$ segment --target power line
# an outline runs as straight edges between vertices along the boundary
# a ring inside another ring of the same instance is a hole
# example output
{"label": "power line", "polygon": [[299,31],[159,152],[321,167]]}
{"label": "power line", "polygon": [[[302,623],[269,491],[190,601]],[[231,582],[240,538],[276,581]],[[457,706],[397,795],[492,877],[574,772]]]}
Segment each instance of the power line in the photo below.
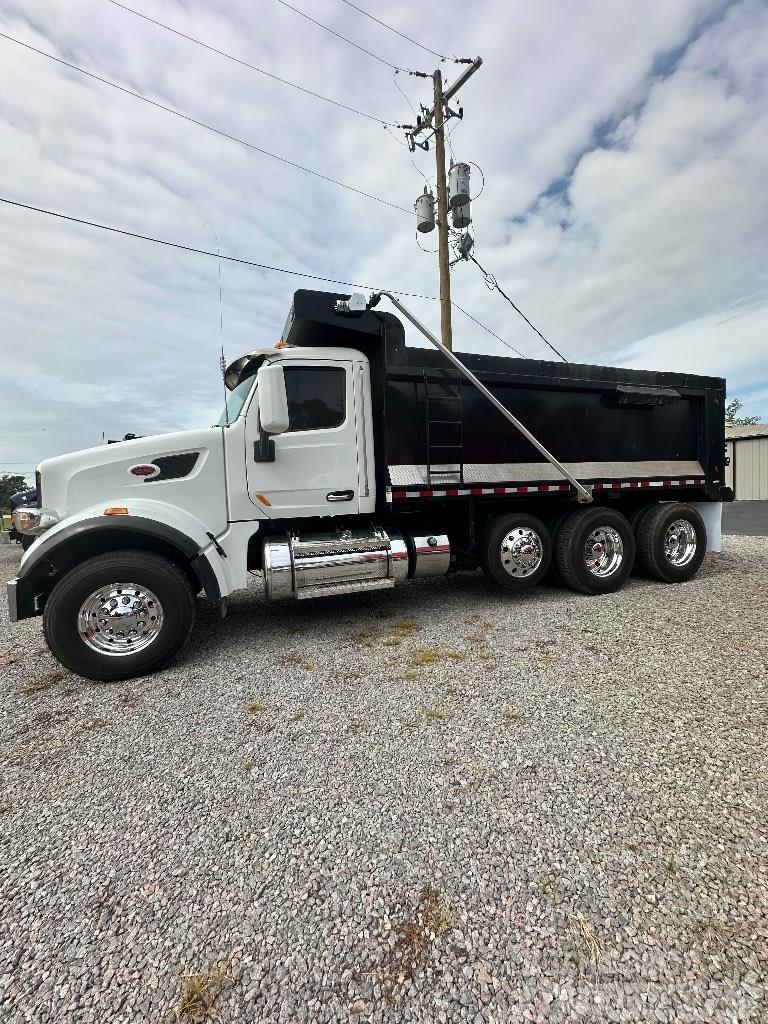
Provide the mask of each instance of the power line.
{"label": "power line", "polygon": [[[65,221],[106,231],[115,234],[164,246],[199,255],[204,255],[232,263],[277,273],[374,292],[385,290],[407,297],[433,301],[438,301],[434,296],[394,289],[389,289],[331,278],[230,256],[143,234],[62,213],[57,211],[0,197],[0,202],[8,206],[50,216]],[[523,358],[528,358],[458,304],[453,302],[457,309],[485,331]]]}
{"label": "power line", "polygon": [[116,83],[4,33],[0,32],[0,37],[104,84],[186,121],[261,154],[349,191],[373,200],[381,204],[400,211],[412,216],[412,211],[341,181],[267,150],[218,128]]}
{"label": "power line", "polygon": [[567,364],[568,361],[525,315],[509,296],[508,296],[498,284],[495,277],[483,268],[474,255],[470,255],[469,259],[476,264],[484,276],[486,284],[490,290],[497,290],[550,349],[561,359]]}
{"label": "power line", "polygon": [[409,74],[416,74],[423,77],[427,77],[423,72],[415,72],[395,64],[378,55],[343,35],[321,22],[315,19],[305,12],[293,6],[285,0],[277,0],[278,3],[344,42],[367,55],[382,64],[397,71]]}
{"label": "power line", "polygon": [[410,42],[421,49],[439,58],[444,61],[449,59],[446,56],[428,47],[405,34],[364,10],[349,0],[340,0],[344,3],[366,17],[393,33]]}
{"label": "power line", "polygon": [[10,206],[54,217],[58,219],[106,231],[112,233],[196,254],[203,255],[266,271],[284,274],[374,292],[389,290],[396,294],[414,298],[425,299],[434,301],[434,296],[377,287],[369,285],[350,282],[265,264],[250,260],[229,256],[179,243],[154,237],[66,214],[56,211],[0,197],[0,203]]}
{"label": "power line", "polygon": [[520,357],[525,359],[529,358],[508,342],[497,334],[454,301],[452,299],[452,305],[476,324]]}
{"label": "power line", "polygon": [[155,19],[116,0],[106,0],[111,4],[175,35],[242,66],[308,95],[377,123],[394,128],[401,128],[399,124],[395,123],[365,112],[342,102],[315,92],[294,82],[267,71],[255,65]]}

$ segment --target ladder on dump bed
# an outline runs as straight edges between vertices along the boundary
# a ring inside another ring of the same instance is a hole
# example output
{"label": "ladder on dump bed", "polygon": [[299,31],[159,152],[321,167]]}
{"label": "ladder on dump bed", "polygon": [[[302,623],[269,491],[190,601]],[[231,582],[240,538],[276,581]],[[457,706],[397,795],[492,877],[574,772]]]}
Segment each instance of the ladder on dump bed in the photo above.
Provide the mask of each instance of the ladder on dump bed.
{"label": "ladder on dump bed", "polygon": [[424,376],[426,429],[426,485],[455,483],[463,487],[464,481],[462,403],[461,393],[462,387],[462,376],[458,372],[455,378],[448,376],[430,377],[425,369]]}

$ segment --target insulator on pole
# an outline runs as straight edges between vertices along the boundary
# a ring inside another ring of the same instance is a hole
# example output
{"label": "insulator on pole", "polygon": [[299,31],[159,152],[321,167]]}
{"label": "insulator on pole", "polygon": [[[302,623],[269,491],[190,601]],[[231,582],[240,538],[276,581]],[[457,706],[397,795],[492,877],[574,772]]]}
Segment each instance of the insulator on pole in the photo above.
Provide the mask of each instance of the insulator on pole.
{"label": "insulator on pole", "polygon": [[470,164],[460,162],[452,164],[449,173],[449,204],[451,208],[468,204],[470,200]]}
{"label": "insulator on pole", "polygon": [[419,232],[426,233],[435,229],[435,210],[434,206],[435,202],[434,196],[425,186],[423,194],[418,197],[415,203],[415,207],[417,222],[417,229]]}
{"label": "insulator on pole", "polygon": [[468,202],[462,205],[453,207],[451,213],[453,227],[457,229],[466,229],[471,223],[470,203]]}

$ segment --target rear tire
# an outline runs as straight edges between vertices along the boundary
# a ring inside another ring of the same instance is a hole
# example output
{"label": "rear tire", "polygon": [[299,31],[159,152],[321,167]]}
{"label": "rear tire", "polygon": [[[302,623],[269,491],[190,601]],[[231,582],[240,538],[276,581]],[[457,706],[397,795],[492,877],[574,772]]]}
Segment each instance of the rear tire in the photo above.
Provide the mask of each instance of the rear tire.
{"label": "rear tire", "polygon": [[492,519],[485,530],[481,542],[481,565],[487,576],[506,589],[512,591],[526,590],[538,584],[546,574],[552,558],[552,544],[549,532],[541,521],[535,517],[523,514],[508,514]]}
{"label": "rear tire", "polygon": [[649,509],[638,524],[637,537],[637,553],[638,563],[644,574],[651,578],[670,583],[684,582],[694,577],[702,562],[707,548],[707,537],[705,525],[699,513],[689,505],[682,503],[663,503]]}
{"label": "rear tire", "polygon": [[188,640],[195,618],[194,598],[184,572],[167,559],[148,552],[125,550],[92,558],[70,571],[56,584],[45,605],[43,623],[45,638],[54,656],[74,673],[98,681],[111,681],[149,674],[168,664]]}
{"label": "rear tire", "polygon": [[560,527],[555,544],[555,562],[563,581],[572,589],[591,594],[604,594],[616,591],[624,584],[632,569],[635,557],[635,539],[629,522],[622,514],[612,509],[599,507],[582,509],[573,512]]}

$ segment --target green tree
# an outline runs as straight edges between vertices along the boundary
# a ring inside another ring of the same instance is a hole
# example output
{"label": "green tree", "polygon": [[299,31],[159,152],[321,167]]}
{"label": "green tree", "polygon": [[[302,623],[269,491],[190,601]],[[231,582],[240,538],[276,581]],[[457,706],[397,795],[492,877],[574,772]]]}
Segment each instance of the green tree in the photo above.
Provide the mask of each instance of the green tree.
{"label": "green tree", "polygon": [[10,497],[19,491],[27,489],[26,478],[22,475],[15,475],[3,474],[0,478],[0,508],[8,508]]}
{"label": "green tree", "polygon": [[738,415],[744,404],[737,398],[734,398],[726,404],[725,411],[725,419],[727,424],[743,426],[750,425],[754,425],[760,422],[761,418],[759,415],[743,416]]}

